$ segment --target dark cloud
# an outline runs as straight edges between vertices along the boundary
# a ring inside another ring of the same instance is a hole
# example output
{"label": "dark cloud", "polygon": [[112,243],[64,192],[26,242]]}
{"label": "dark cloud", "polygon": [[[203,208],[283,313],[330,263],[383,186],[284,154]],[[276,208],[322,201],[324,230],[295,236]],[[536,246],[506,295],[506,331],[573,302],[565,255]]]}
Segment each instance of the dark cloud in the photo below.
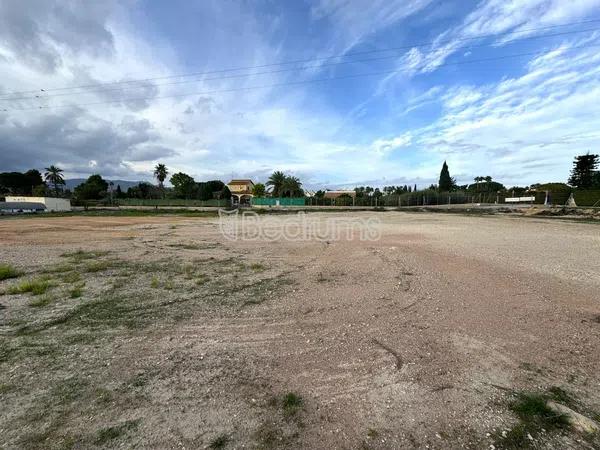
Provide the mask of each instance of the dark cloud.
{"label": "dark cloud", "polygon": [[75,86],[94,86],[79,90],[75,90],[64,93],[51,93],[50,99],[60,101],[64,99],[70,100],[75,99],[84,103],[87,101],[96,102],[106,102],[112,105],[120,105],[125,107],[132,111],[138,111],[149,107],[152,99],[159,94],[159,89],[155,83],[146,80],[131,82],[131,78],[125,78],[114,80],[107,84],[103,84],[103,80],[95,78],[89,73],[89,67],[84,67],[76,66],[71,68],[73,75],[73,81],[71,84]]}
{"label": "dark cloud", "polygon": [[178,153],[172,149],[159,145],[147,145],[145,146],[139,146],[133,149],[130,153],[128,157],[128,161],[152,161],[157,159],[170,157],[179,155]]}
{"label": "dark cloud", "polygon": [[32,168],[42,168],[50,164],[61,164],[64,169],[72,173],[94,173],[99,172],[107,176],[126,176],[134,173],[126,161],[149,161],[175,155],[175,151],[159,144],[160,136],[148,120],[127,116],[119,122],[112,123],[89,115],[80,109],[74,108],[64,112],[37,116],[33,113],[29,119],[6,118],[0,121],[0,171],[25,170]]}
{"label": "dark cloud", "polygon": [[89,53],[93,55],[110,54],[114,51],[114,37],[105,24],[113,5],[112,1],[104,1],[46,0],[1,0],[0,5],[0,41],[21,60],[41,70],[54,71],[63,64],[61,53],[70,52],[74,54]]}

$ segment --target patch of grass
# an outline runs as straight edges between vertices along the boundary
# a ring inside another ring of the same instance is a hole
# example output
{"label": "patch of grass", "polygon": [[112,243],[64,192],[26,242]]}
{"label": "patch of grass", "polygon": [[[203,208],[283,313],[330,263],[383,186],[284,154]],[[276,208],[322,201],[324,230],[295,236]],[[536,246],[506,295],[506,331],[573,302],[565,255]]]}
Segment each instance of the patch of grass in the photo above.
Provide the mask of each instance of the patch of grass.
{"label": "patch of grass", "polygon": [[85,272],[90,273],[95,273],[107,270],[111,268],[113,264],[109,261],[97,261],[95,262],[91,262],[85,265],[84,270]]}
{"label": "patch of grass", "polygon": [[66,258],[70,258],[77,262],[84,261],[82,260],[96,259],[105,256],[110,252],[106,251],[85,251],[81,249],[73,252],[67,252],[60,255],[62,257]]}
{"label": "patch of grass", "polygon": [[7,264],[0,264],[0,281],[7,279],[13,278],[17,278],[23,274],[23,272],[15,268],[11,265]]}
{"label": "patch of grass", "polygon": [[113,281],[111,287],[114,291],[123,287],[128,283],[128,279],[126,277],[122,277]]}
{"label": "patch of grass", "polygon": [[15,390],[15,386],[11,384],[1,383],[0,384],[0,395],[3,395],[9,393],[14,390]]}
{"label": "patch of grass", "polygon": [[33,295],[40,295],[45,293],[52,285],[48,280],[42,279],[29,279],[31,280],[26,280],[17,285],[9,287],[7,291],[11,295],[27,293],[31,293]]}
{"label": "patch of grass", "polygon": [[519,423],[507,431],[494,433],[494,442],[497,447],[508,450],[514,450],[531,448],[532,444],[531,440],[529,440],[527,428],[524,423]]}
{"label": "patch of grass", "polygon": [[74,287],[69,290],[69,295],[71,299],[74,299],[79,298],[83,295],[83,291],[84,285],[82,284],[79,285]]}
{"label": "patch of grass", "polygon": [[367,431],[367,435],[370,439],[374,439],[378,437],[379,436],[379,432],[376,430],[372,428],[369,428]]}
{"label": "patch of grass", "polygon": [[85,379],[74,376],[59,382],[51,388],[48,399],[47,400],[55,405],[64,405],[72,402],[81,397],[89,386],[89,382]]}
{"label": "patch of grass", "polygon": [[251,270],[256,271],[262,271],[266,270],[266,268],[263,264],[259,263],[253,263],[249,266]]}
{"label": "patch of grass", "polygon": [[536,424],[541,426],[546,429],[561,428],[568,424],[565,416],[556,413],[547,406],[545,396],[539,394],[529,393],[520,393],[515,401],[511,403],[510,408],[525,424]]}
{"label": "patch of grass", "polygon": [[275,424],[270,421],[264,423],[260,426],[256,432],[256,438],[259,444],[258,448],[267,449],[276,448],[282,444],[284,439],[284,434],[281,428],[276,426]]}
{"label": "patch of grass", "polygon": [[41,270],[41,273],[51,274],[62,273],[66,273],[71,271],[74,270],[74,266],[70,265],[72,264],[62,263],[64,264],[59,264],[59,265],[46,267]]}
{"label": "patch of grass", "polygon": [[193,278],[196,271],[196,267],[195,266],[190,264],[187,264],[182,267],[183,273],[186,279],[191,279]]}
{"label": "patch of grass", "polygon": [[141,388],[147,385],[158,373],[156,370],[148,370],[141,372],[137,373],[132,377],[130,378],[123,384],[122,389],[125,391],[130,390],[133,388]]}
{"label": "patch of grass", "polygon": [[531,363],[527,362],[523,362],[519,364],[520,368],[527,371],[532,372],[539,374],[543,374],[543,370],[540,368]]}
{"label": "patch of grass", "polygon": [[542,430],[551,431],[567,428],[568,424],[567,417],[552,410],[547,404],[547,400],[554,395],[564,396],[564,391],[554,389],[555,394],[551,392],[549,394],[529,393],[518,393],[513,401],[509,402],[509,408],[519,417],[519,422],[509,430],[495,433],[494,440],[497,446],[504,449],[512,449],[529,448],[534,445],[529,436],[535,438]]}
{"label": "patch of grass", "polygon": [[159,287],[160,283],[157,277],[152,277],[151,281],[150,286],[155,289]]}
{"label": "patch of grass", "polygon": [[67,273],[60,277],[60,278],[62,282],[71,284],[76,283],[81,281],[81,274],[77,272],[69,272],[71,273]]}
{"label": "patch of grass", "polygon": [[29,304],[32,307],[42,307],[47,305],[51,303],[56,299],[48,295],[44,296],[35,298],[30,301]]}
{"label": "patch of grass", "polygon": [[555,401],[563,404],[568,406],[574,404],[575,400],[573,396],[566,391],[560,387],[556,386],[553,386],[548,389],[548,393],[551,398]]}
{"label": "patch of grass", "polygon": [[218,436],[209,444],[209,448],[214,449],[220,449],[225,448],[228,443],[229,443],[231,439],[230,438],[227,434],[222,434]]}
{"label": "patch of grass", "polygon": [[124,435],[128,432],[137,428],[139,424],[139,420],[130,420],[121,423],[117,425],[101,429],[96,432],[96,436],[95,443],[99,445],[103,445]]}
{"label": "patch of grass", "polygon": [[95,403],[102,405],[107,405],[113,401],[114,399],[113,392],[107,389],[100,387],[94,390]]}
{"label": "patch of grass", "polygon": [[139,303],[139,297],[126,297],[117,293],[108,293],[92,301],[79,303],[73,308],[60,316],[52,318],[44,322],[37,322],[23,325],[17,328],[15,332],[17,336],[31,335],[59,325],[67,327],[78,326],[94,330],[105,330],[123,327],[131,329],[135,329],[145,326],[152,320],[156,320],[157,307],[153,304]]}
{"label": "patch of grass", "polygon": [[286,394],[283,398],[282,403],[282,407],[285,415],[289,417],[297,414],[302,407],[303,403],[303,399],[297,394],[292,392]]}
{"label": "patch of grass", "polygon": [[208,275],[204,274],[200,274],[196,279],[195,282],[196,285],[200,286],[205,284],[210,281],[210,279]]}

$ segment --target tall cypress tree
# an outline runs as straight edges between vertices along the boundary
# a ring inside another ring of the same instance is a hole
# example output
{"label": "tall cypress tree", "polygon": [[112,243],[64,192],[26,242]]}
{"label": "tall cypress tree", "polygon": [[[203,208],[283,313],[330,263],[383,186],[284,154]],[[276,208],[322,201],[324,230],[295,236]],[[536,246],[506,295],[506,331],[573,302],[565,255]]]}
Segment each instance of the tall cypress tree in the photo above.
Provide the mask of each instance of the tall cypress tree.
{"label": "tall cypress tree", "polygon": [[574,164],[570,177],[568,181],[569,185],[579,188],[586,189],[591,187],[594,183],[594,177],[595,171],[598,166],[598,160],[599,156],[597,155],[586,153],[588,154],[576,156],[573,164]]}
{"label": "tall cypress tree", "polygon": [[453,181],[450,175],[447,163],[444,161],[440,174],[438,186],[440,192],[448,192],[452,190],[453,186]]}

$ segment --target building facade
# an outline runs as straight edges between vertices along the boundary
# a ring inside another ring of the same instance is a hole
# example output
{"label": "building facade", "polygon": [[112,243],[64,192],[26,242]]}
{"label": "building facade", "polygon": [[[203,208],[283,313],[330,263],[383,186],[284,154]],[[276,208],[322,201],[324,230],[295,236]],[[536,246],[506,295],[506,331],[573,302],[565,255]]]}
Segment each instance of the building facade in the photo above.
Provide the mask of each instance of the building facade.
{"label": "building facade", "polygon": [[254,183],[249,179],[232,179],[227,185],[232,195],[232,203],[235,205],[250,205],[253,194]]}
{"label": "building facade", "polygon": [[27,203],[31,203],[44,204],[46,212],[58,212],[71,211],[71,204],[69,199],[58,198],[48,197],[39,197],[17,196],[6,196],[6,202]]}

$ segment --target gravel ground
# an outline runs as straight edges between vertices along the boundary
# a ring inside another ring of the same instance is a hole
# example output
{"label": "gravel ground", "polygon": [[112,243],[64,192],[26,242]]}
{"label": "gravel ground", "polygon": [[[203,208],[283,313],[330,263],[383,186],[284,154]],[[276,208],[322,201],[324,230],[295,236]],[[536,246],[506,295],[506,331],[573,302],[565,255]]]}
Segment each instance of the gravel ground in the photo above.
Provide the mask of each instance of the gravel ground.
{"label": "gravel ground", "polygon": [[[545,393],[558,388],[571,399],[569,406],[594,420],[600,415],[600,226],[552,219],[392,212],[310,213],[311,220],[380,218],[381,240],[273,241],[225,240],[215,218],[157,217],[73,217],[0,220],[0,260],[26,272],[25,279],[59,271],[82,274],[84,286],[81,298],[66,298],[71,277],[52,275],[49,297],[7,293],[20,279],[0,281],[0,340],[4,350],[0,359],[0,447],[5,448],[395,448],[484,448],[510,446],[506,438],[520,421],[508,405],[521,392]],[[538,448],[598,448],[597,439],[568,429],[542,430],[526,424],[528,444]],[[290,216],[270,216],[270,228],[282,228]],[[50,299],[43,307],[31,305],[37,297]],[[108,303],[117,313],[97,308]]]}

